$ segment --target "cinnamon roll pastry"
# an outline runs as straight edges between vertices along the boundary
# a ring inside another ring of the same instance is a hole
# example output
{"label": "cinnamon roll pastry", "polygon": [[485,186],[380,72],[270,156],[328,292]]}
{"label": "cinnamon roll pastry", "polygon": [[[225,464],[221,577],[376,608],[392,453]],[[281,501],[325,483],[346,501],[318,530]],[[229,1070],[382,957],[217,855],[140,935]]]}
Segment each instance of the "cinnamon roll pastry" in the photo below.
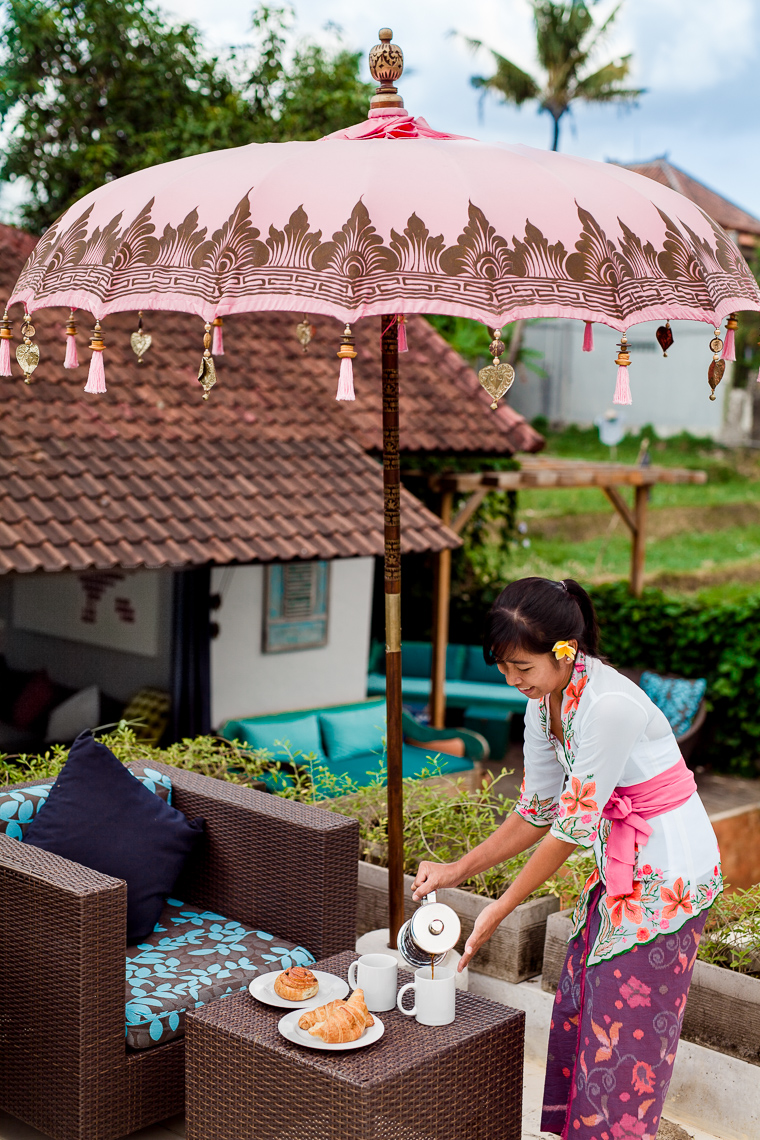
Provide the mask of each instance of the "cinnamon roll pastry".
{"label": "cinnamon roll pastry", "polygon": [[287,1000],[298,1001],[307,999],[316,995],[319,988],[318,980],[310,970],[299,966],[294,966],[288,968],[275,979],[273,988],[276,994]]}

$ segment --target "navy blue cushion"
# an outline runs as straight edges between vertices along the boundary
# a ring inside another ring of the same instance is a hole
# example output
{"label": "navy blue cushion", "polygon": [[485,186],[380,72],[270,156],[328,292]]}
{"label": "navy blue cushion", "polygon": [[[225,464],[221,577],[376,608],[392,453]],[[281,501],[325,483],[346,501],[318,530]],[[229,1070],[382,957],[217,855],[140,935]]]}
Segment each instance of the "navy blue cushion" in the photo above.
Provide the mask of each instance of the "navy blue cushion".
{"label": "navy blue cushion", "polygon": [[127,882],[127,944],[135,944],[150,935],[160,916],[165,897],[170,894],[186,859],[203,833],[203,819],[191,821],[136,779],[106,746],[94,739],[89,729],[76,738],[65,764],[50,791],[43,811],[37,812],[22,841]]}

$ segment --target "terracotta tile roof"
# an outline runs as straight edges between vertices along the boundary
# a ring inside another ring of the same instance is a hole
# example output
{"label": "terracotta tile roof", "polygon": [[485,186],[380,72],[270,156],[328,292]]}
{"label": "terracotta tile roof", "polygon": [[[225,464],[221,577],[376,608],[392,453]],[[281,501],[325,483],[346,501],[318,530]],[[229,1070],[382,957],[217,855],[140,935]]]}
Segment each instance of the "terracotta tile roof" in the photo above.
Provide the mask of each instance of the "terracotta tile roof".
{"label": "terracotta tile roof", "polygon": [[[4,414],[0,426],[0,573],[164,566],[376,555],[383,552],[382,472],[369,453],[381,450],[380,332],[377,321],[357,323],[356,403],[336,403],[340,324],[324,318],[315,318],[316,337],[306,356],[294,338],[294,327],[302,315],[264,314],[231,319],[225,327],[226,355],[218,359],[219,384],[205,403],[196,380],[203,330],[201,320],[178,314],[148,314],[145,324],[155,341],[141,368],[128,345],[136,316],[127,313],[105,321],[107,395],[85,396],[88,314],[80,314],[78,344],[83,366],[73,373],[63,370],[65,313],[59,310],[34,314],[42,362],[29,386],[18,378],[0,380]],[[473,373],[423,319],[409,320],[410,352],[402,357],[402,448],[410,452],[509,454],[516,448],[539,448],[544,441],[509,407],[493,415]],[[410,493],[402,491],[402,551],[420,552],[458,546],[460,540]],[[0,297],[7,294],[35,239],[13,228],[0,225]]]}
{"label": "terracotta tile roof", "polygon": [[748,236],[760,237],[760,220],[734,204],[663,158],[657,158],[648,162],[633,164],[621,164],[627,169],[653,179],[687,197],[727,231],[736,231],[741,236]]}
{"label": "terracotta tile roof", "polygon": [[[129,471],[129,464],[117,475],[96,423],[60,445],[54,418],[49,424],[31,423],[23,436],[5,440],[15,459],[5,461],[6,475],[0,482],[0,572],[18,572],[173,566],[199,564],[381,555],[383,547],[382,473],[380,465],[349,438],[290,441],[262,440],[246,445],[235,458],[234,474],[221,470],[216,439],[196,439],[189,454],[185,440],[140,442],[141,462],[154,471],[145,478]],[[402,550],[406,553],[457,547],[460,540],[409,492],[402,490]],[[68,474],[57,476],[63,456]]]}

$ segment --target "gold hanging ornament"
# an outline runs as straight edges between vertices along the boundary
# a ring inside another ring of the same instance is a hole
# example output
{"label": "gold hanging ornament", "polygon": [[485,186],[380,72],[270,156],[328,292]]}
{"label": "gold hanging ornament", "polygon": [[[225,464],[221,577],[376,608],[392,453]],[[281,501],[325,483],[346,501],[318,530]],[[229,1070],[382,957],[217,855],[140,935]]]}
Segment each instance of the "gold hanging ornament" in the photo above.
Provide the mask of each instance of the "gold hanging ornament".
{"label": "gold hanging ornament", "polygon": [[300,344],[303,352],[307,353],[309,344],[314,336],[315,330],[305,314],[302,321],[295,328],[296,337]]}
{"label": "gold hanging ornament", "polygon": [[143,330],[143,313],[139,310],[138,317],[138,326],[137,330],[131,334],[130,343],[133,351],[138,358],[137,362],[138,366],[143,366],[143,357],[152,345],[152,336]]}
{"label": "gold hanging ornament", "polygon": [[16,349],[16,359],[23,371],[25,383],[30,383],[32,374],[39,364],[40,358],[40,351],[38,346],[31,341],[35,334],[35,330],[28,313],[24,315],[22,330],[23,343],[19,344]]}
{"label": "gold hanging ornament", "polygon": [[719,335],[720,329],[715,327],[714,336],[709,345],[710,349],[713,354],[713,359],[708,369],[708,380],[711,390],[709,398],[712,402],[716,399],[715,390],[721,381],[725,372],[726,364],[725,360],[721,359],[720,354],[723,347],[723,342]]}
{"label": "gold hanging ornament", "polygon": [[211,324],[206,321],[203,341],[204,347],[204,351],[198,375],[198,380],[202,387],[204,393],[202,399],[208,400],[210,392],[213,387],[217,382],[217,377],[214,362],[210,352],[212,341]]}
{"label": "gold hanging ornament", "polygon": [[515,379],[515,371],[512,365],[508,363],[500,363],[499,358],[504,352],[506,347],[501,339],[501,329],[495,329],[493,333],[494,339],[488,347],[493,359],[493,363],[481,369],[478,374],[480,383],[493,400],[491,407],[495,411],[498,407],[498,400],[506,394]]}

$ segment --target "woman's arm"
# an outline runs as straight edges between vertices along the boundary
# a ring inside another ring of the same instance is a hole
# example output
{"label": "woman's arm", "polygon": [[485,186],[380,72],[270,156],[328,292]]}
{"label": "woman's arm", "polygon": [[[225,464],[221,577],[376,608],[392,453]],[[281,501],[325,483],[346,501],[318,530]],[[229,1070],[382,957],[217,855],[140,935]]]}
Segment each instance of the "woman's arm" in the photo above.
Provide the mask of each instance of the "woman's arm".
{"label": "woman's arm", "polygon": [[465,854],[461,859],[453,863],[441,864],[425,861],[420,864],[413,885],[413,898],[417,900],[437,889],[457,886],[462,882],[524,851],[546,835],[549,826],[536,826],[527,822],[518,813],[513,812],[490,837]]}
{"label": "woman's arm", "polygon": [[546,835],[525,866],[502,896],[484,909],[477,918],[458,966],[460,972],[466,967],[475,953],[492,935],[500,923],[522,902],[558,870],[576,849],[576,845],[557,838],[552,835]]}

